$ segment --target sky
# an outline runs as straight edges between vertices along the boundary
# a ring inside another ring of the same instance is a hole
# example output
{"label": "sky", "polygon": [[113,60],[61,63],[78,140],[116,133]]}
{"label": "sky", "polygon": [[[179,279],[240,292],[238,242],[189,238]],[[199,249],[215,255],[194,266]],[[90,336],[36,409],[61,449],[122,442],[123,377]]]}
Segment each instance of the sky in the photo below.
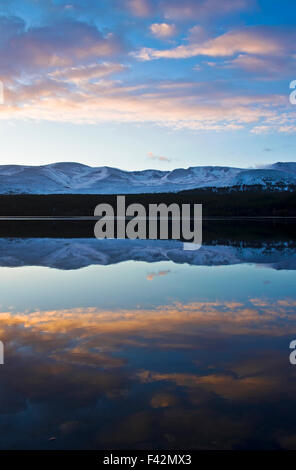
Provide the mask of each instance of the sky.
{"label": "sky", "polygon": [[151,168],[164,169],[204,165],[255,167],[279,161],[296,161],[296,105],[290,102],[290,83],[296,79],[296,3],[289,0],[131,0],[0,0],[0,77],[4,91],[3,102],[0,106],[0,164],[39,165],[62,161],[75,161],[94,166],[112,166],[128,170]]}

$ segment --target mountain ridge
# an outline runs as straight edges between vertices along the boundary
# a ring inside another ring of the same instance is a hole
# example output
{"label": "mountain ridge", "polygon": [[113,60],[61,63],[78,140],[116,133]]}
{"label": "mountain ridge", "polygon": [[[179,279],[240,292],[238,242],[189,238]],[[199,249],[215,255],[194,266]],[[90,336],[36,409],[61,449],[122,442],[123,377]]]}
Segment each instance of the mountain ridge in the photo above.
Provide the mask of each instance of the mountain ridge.
{"label": "mountain ridge", "polygon": [[265,189],[270,189],[282,191],[287,191],[296,186],[296,162],[279,162],[256,169],[221,166],[200,166],[167,170],[145,169],[147,170],[128,171],[107,166],[93,167],[76,162],[59,162],[40,166],[18,165],[0,165],[0,194],[130,194],[172,192],[201,188],[230,188],[235,187],[242,191],[246,187],[259,186]]}

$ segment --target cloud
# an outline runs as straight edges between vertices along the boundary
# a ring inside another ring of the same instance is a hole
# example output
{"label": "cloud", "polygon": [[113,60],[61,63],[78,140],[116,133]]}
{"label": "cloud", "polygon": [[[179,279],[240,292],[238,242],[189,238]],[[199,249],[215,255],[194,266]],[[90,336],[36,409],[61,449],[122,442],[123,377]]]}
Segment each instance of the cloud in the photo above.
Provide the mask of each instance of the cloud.
{"label": "cloud", "polygon": [[287,31],[275,28],[262,26],[263,27],[251,27],[239,30],[230,31],[213,39],[207,40],[201,43],[190,43],[186,45],[180,45],[174,48],[159,50],[148,48],[144,48],[133,54],[141,60],[166,59],[184,59],[199,56],[222,57],[228,57],[240,53],[255,55],[270,56],[280,56],[289,54],[295,49],[296,29],[287,30]]}
{"label": "cloud", "polygon": [[72,66],[77,64],[81,65],[95,59],[109,57],[116,55],[122,50],[122,43],[114,34],[108,33],[104,35],[93,25],[72,19],[59,19],[53,24],[45,26],[31,27],[27,28],[24,22],[15,18],[6,18],[6,32],[4,38],[1,33],[0,51],[1,71],[1,75],[8,76],[16,76],[44,71],[60,67]]}
{"label": "cloud", "polygon": [[[54,24],[28,26],[18,17],[2,17],[4,34],[0,36],[1,79],[5,84],[5,104],[0,106],[0,119],[25,119],[94,124],[104,122],[135,123],[147,123],[177,129],[208,130],[214,131],[247,129],[256,134],[271,131],[291,133],[296,132],[293,113],[286,96],[245,92],[238,93],[219,82],[219,88],[206,81],[166,80],[153,77],[145,80],[126,74],[123,81],[120,74],[132,69],[131,56],[126,54],[124,39],[109,32],[101,31],[94,25],[69,17],[59,16]],[[162,57],[188,57],[194,54],[208,54],[229,59],[225,67],[242,67],[239,61],[246,61],[245,57],[261,60],[267,57],[259,54],[268,54],[268,61],[279,61],[279,55],[294,47],[292,30],[278,31],[272,28],[246,28],[239,31],[231,31],[210,40],[202,27],[196,25],[189,30],[188,43],[171,49],[156,50],[143,48],[137,56],[149,60]],[[151,154],[147,158],[162,161],[171,161],[168,157]],[[160,32],[166,23],[154,23]]]}
{"label": "cloud", "polygon": [[162,23],[152,23],[154,24],[150,25],[150,30],[152,34],[156,37],[161,38],[169,38],[175,35],[177,30],[176,31],[176,27],[174,24]]}
{"label": "cloud", "polygon": [[255,5],[252,0],[197,0],[183,0],[182,2],[179,0],[165,0],[161,2],[161,7],[165,17],[170,19],[181,20],[192,20],[192,18],[200,18],[204,19],[223,15],[227,15],[251,8]]}
{"label": "cloud", "polygon": [[220,0],[183,0],[181,3],[180,0],[125,0],[125,8],[135,16],[142,18],[147,18],[153,16],[159,17],[161,16],[169,20],[182,21],[192,21],[192,19],[202,19],[203,21],[221,16],[234,14],[248,9],[252,9],[256,4],[256,0],[223,0],[223,2]]}
{"label": "cloud", "polygon": [[132,14],[138,17],[149,17],[152,12],[152,6],[150,1],[148,0],[127,0],[127,6],[129,10],[130,10]]}
{"label": "cloud", "polygon": [[189,43],[204,42],[209,37],[209,33],[203,26],[199,25],[196,25],[189,29],[188,38]]}
{"label": "cloud", "polygon": [[[70,71],[61,66],[57,73],[46,78],[34,77],[27,83],[15,82],[11,84],[5,84],[5,104],[0,107],[0,119],[21,119],[46,120],[58,122],[86,123],[113,122],[151,123],[175,129],[212,130],[232,130],[241,129],[248,126],[254,132],[274,130],[291,132],[294,125],[294,114],[290,108],[286,96],[276,95],[236,95],[232,90],[213,88],[211,84],[190,82],[184,83],[170,81],[131,84],[103,77],[94,81],[77,79],[77,72],[86,78],[89,72],[92,76],[92,68]],[[168,157],[160,156],[151,153],[147,157],[166,162]],[[74,81],[70,79],[73,71]]]}
{"label": "cloud", "polygon": [[[58,67],[44,78],[40,75],[34,76],[25,83],[17,81],[5,84],[5,104],[0,106],[0,119],[19,119],[46,120],[58,122],[86,123],[93,124],[102,122],[139,123],[151,123],[174,129],[211,130],[234,130],[248,127],[253,133],[273,130],[292,132],[294,124],[294,110],[290,110],[287,96],[263,94],[251,94],[241,95],[222,87],[213,87],[210,83],[162,81],[143,83],[130,83],[104,76],[97,80],[88,80],[87,77],[93,75],[92,67],[71,70],[66,67]],[[151,154],[147,157],[166,162],[168,157]],[[110,71],[109,67],[103,66],[95,71],[95,75],[99,70],[105,72]],[[120,67],[115,66],[117,76]]]}
{"label": "cloud", "polygon": [[92,79],[100,79],[109,75],[116,74],[124,71],[126,68],[125,66],[119,63],[110,63],[104,62],[102,63],[97,63],[75,67],[65,68],[60,68],[49,74],[50,77],[69,82],[72,82],[78,84],[82,82],[91,80]]}
{"label": "cloud", "polygon": [[290,77],[294,72],[294,67],[295,59],[292,53],[291,54],[287,48],[287,52],[283,51],[282,55],[271,55],[265,56],[241,54],[234,58],[224,62],[221,67],[228,68],[235,68],[239,69],[244,73],[246,72],[260,78],[260,77],[270,79],[274,78],[278,79],[280,74],[281,78],[288,76]]}
{"label": "cloud", "polygon": [[168,162],[172,160],[168,157],[164,156],[160,156],[156,155],[153,153],[152,152],[148,152],[147,154],[147,158],[154,160],[163,161],[165,161]]}

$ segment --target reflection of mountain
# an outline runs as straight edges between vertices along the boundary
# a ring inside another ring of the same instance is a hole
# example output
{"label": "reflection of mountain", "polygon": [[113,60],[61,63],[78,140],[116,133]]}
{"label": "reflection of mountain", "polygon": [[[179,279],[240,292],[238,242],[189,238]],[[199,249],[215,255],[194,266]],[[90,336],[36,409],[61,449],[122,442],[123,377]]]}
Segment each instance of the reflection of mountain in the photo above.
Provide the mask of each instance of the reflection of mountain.
{"label": "reflection of mountain", "polygon": [[2,238],[0,242],[0,265],[8,267],[27,266],[43,266],[61,269],[78,269],[90,265],[108,265],[130,260],[137,261],[144,261],[150,263],[161,261],[171,261],[178,264],[186,263],[190,265],[202,265],[206,266],[229,265],[247,263],[264,264],[276,269],[287,269],[292,270],[296,269],[296,246],[294,242],[260,242],[242,246],[237,244],[229,245],[218,244],[214,245],[203,245],[199,250],[193,251],[183,250],[183,243],[177,241],[141,240],[108,240],[86,239],[52,239],[46,238],[24,239],[16,238],[12,239]]}

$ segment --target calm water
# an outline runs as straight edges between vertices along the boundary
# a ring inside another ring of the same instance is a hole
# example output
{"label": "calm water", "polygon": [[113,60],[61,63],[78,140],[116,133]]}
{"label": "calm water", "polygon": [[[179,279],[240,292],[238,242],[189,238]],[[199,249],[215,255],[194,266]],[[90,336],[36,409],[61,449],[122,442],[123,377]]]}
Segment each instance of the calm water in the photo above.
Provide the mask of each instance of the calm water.
{"label": "calm water", "polygon": [[0,449],[272,449],[296,449],[296,367],[289,364],[289,344],[296,336],[296,240],[272,230],[269,237],[256,235],[220,241],[206,243],[198,252],[183,252],[182,243],[171,241],[132,241],[48,238],[0,238],[0,338],[5,346],[5,364],[0,367]]}

